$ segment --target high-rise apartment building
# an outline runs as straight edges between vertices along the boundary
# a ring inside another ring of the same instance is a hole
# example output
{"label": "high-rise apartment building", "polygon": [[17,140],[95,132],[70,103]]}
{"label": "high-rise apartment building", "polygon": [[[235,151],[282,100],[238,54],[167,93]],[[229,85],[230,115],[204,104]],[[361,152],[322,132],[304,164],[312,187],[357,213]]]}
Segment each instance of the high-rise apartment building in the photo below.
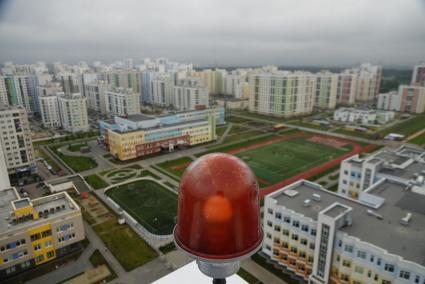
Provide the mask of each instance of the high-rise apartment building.
{"label": "high-rise apartment building", "polygon": [[87,99],[79,93],[71,94],[59,93],[58,96],[59,109],[61,118],[61,123],[64,130],[70,132],[74,133],[79,132],[85,132],[89,130],[88,118],[87,111]]}
{"label": "high-rise apartment building", "polygon": [[80,87],[80,80],[78,74],[72,73],[60,73],[56,75],[56,78],[60,83],[62,87],[63,91],[66,95],[69,95],[80,92],[79,85]]}
{"label": "high-rise apartment building", "polygon": [[134,92],[132,89],[116,88],[106,92],[106,97],[105,101],[106,107],[106,113],[110,116],[124,116],[136,114],[140,114],[140,97],[139,93]]}
{"label": "high-rise apartment building", "polygon": [[425,87],[425,62],[418,65],[414,66],[414,68],[411,81],[411,85],[416,86]]}
{"label": "high-rise apartment building", "polygon": [[37,79],[35,75],[7,75],[5,76],[0,76],[0,104],[4,105],[17,106],[22,106],[27,109],[28,115],[32,115],[34,113],[35,109],[36,85],[36,81]]}
{"label": "high-rise apartment building", "polygon": [[153,98],[152,104],[162,106],[172,106],[174,102],[173,95],[174,97],[174,81],[170,76],[169,74],[162,74],[157,76],[153,81],[152,79],[152,100]]}
{"label": "high-rise apartment building", "polygon": [[310,284],[341,284],[345,283],[360,284],[372,283],[391,284],[424,283],[425,279],[424,245],[423,238],[425,231],[425,214],[423,208],[425,201],[424,192],[415,192],[404,183],[391,180],[384,180],[371,189],[358,200],[345,197],[324,189],[321,185],[303,180],[301,180],[265,196],[263,230],[265,235],[262,251],[271,262]]}
{"label": "high-rise apartment building", "polygon": [[61,127],[62,126],[61,122],[60,109],[59,110],[58,96],[55,94],[45,94],[47,95],[40,96],[39,99],[40,110],[40,114],[42,121],[43,126],[50,129],[56,129]]}
{"label": "high-rise apartment building", "polygon": [[398,92],[391,92],[379,94],[377,106],[378,109],[404,112],[413,113],[421,113],[425,112],[425,87],[409,85],[400,85]]}
{"label": "high-rise apartment building", "polygon": [[190,77],[188,78],[179,80],[174,88],[174,101],[173,106],[178,110],[193,110],[199,107],[209,107],[209,99],[208,90],[201,82],[200,78]]}
{"label": "high-rise apartment building", "polygon": [[31,269],[45,263],[81,249],[79,242],[85,238],[83,222],[81,212],[79,207],[66,192],[62,192],[31,200],[28,198],[20,198],[18,193],[14,187],[0,190],[0,282],[20,273]]}
{"label": "high-rise apartment building", "polygon": [[93,110],[103,115],[107,113],[106,106],[106,94],[108,90],[108,85],[106,81],[99,80],[97,81],[85,84],[85,95],[87,99],[87,104],[89,109]]}
{"label": "high-rise apartment building", "polygon": [[355,98],[356,102],[372,104],[375,104],[379,94],[382,76],[382,66],[369,64],[370,63],[361,64],[359,68],[354,68],[352,71],[358,75],[357,81],[356,96]]}
{"label": "high-rise apartment building", "polygon": [[253,74],[249,76],[250,97],[249,98],[249,111],[266,115],[288,117],[308,114],[312,112],[314,104],[314,99],[316,91],[316,80],[315,75],[305,72],[296,72],[279,71],[271,73],[263,73]]}
{"label": "high-rise apartment building", "polygon": [[132,89],[135,93],[140,93],[141,90],[140,85],[140,72],[136,70],[114,70],[109,72],[108,72],[104,75],[106,75],[106,79],[109,85],[113,88],[117,88]]}
{"label": "high-rise apartment building", "polygon": [[342,105],[349,106],[354,104],[355,102],[355,98],[357,91],[357,78],[358,78],[357,74],[348,72],[342,72],[338,74],[338,81],[337,100],[337,104]]}
{"label": "high-rise apartment building", "polygon": [[4,155],[4,157],[9,174],[13,174],[21,172],[29,172],[31,173],[36,171],[35,161],[30,129],[26,109],[22,107],[0,107],[0,138]]}
{"label": "high-rise apartment building", "polygon": [[339,75],[329,72],[321,72],[316,74],[316,91],[314,101],[314,107],[322,109],[335,109],[337,102],[338,87],[338,83]]}
{"label": "high-rise apartment building", "polygon": [[207,88],[208,92],[209,95],[223,94],[224,92],[225,83],[226,79],[226,70],[222,69],[206,69],[201,71],[191,72],[191,76],[201,78],[201,83]]}
{"label": "high-rise apartment building", "polygon": [[10,182],[8,174],[8,172],[6,164],[6,160],[3,149],[2,143],[0,143],[0,191],[1,191],[5,189],[10,188]]}

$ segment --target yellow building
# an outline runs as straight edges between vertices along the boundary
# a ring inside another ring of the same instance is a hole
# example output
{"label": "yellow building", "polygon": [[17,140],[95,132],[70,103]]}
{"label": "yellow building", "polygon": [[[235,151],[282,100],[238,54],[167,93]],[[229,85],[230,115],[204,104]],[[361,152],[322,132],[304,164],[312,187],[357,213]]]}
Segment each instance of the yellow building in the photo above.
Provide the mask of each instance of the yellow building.
{"label": "yellow building", "polygon": [[28,198],[20,198],[15,188],[11,188],[0,191],[0,281],[54,259],[65,255],[80,249],[79,241],[83,240],[85,236],[81,212],[78,206],[66,192],[62,192],[31,200]]}
{"label": "yellow building", "polygon": [[110,153],[115,157],[122,161],[136,158],[142,156],[149,155],[163,151],[173,151],[175,147],[182,146],[191,146],[211,141],[216,139],[216,121],[211,115],[206,119],[187,121],[164,125],[158,124],[148,128],[144,128],[126,131],[127,130],[117,130],[107,129],[105,135],[105,144],[108,145]]}

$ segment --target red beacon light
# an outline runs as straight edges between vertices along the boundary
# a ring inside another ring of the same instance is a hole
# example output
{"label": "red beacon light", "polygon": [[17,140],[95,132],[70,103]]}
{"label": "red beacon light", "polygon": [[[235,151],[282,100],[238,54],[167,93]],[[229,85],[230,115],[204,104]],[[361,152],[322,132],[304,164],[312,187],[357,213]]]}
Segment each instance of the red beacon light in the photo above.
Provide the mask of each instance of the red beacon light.
{"label": "red beacon light", "polygon": [[220,153],[214,153],[202,157],[191,164],[185,172],[181,181],[178,202],[178,211],[177,224],[174,230],[174,237],[176,245],[192,257],[196,259],[199,269],[208,276],[213,278],[215,283],[225,283],[225,278],[237,272],[240,266],[240,260],[248,257],[257,251],[262,244],[263,236],[260,220],[259,195],[258,184],[254,175],[250,169],[243,161],[232,155]]}

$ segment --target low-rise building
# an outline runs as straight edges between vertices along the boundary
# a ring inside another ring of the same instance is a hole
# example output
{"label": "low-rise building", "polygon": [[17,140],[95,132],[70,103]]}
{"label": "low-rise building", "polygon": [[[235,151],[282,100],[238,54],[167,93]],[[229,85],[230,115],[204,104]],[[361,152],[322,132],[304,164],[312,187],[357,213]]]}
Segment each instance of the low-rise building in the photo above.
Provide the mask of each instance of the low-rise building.
{"label": "low-rise building", "polygon": [[351,198],[358,199],[361,194],[378,183],[385,179],[405,184],[415,191],[423,191],[425,194],[425,151],[420,148],[412,146],[402,146],[394,150],[383,150],[373,154],[364,158],[355,155],[344,160],[341,163],[338,188],[338,193]]}
{"label": "low-rise building", "polygon": [[105,143],[108,147],[109,151],[113,156],[122,161],[133,159],[143,156],[154,154],[163,151],[172,152],[176,146],[191,146],[211,141],[216,139],[216,126],[215,119],[211,116],[207,119],[195,120],[177,123],[171,123],[164,125],[160,124],[157,119],[151,119],[140,114],[129,116],[128,119],[136,122],[140,122],[146,125],[134,130],[115,130],[107,129],[105,133]]}
{"label": "low-rise building", "polygon": [[386,180],[377,185],[358,201],[328,191],[318,184],[301,180],[265,196],[263,226],[265,236],[262,249],[262,253],[268,256],[272,262],[305,281],[311,284],[337,284],[350,283],[354,284],[369,283],[390,284],[425,283],[425,261],[424,257],[425,245],[423,241],[425,231],[424,192],[421,193],[406,189],[406,184],[394,181]]}
{"label": "low-rise building", "polygon": [[31,200],[28,198],[20,198],[18,193],[15,188],[0,190],[0,282],[8,278],[31,269],[45,263],[81,249],[79,242],[85,238],[83,222],[81,212],[79,207],[66,192],[59,193]]}
{"label": "low-rise building", "polygon": [[337,121],[364,125],[385,124],[394,119],[395,113],[391,111],[378,111],[366,109],[346,108],[340,108],[335,110],[333,114],[333,120]]}

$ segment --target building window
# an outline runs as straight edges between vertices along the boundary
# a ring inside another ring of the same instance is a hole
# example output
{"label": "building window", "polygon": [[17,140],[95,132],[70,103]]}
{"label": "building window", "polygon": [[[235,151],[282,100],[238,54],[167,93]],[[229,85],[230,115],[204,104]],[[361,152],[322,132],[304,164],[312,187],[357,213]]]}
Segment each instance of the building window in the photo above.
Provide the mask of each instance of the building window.
{"label": "building window", "polygon": [[357,253],[357,257],[361,258],[362,259],[366,259],[366,252],[362,251],[358,251]]}
{"label": "building window", "polygon": [[302,245],[307,245],[308,241],[307,243],[307,239],[301,239],[300,242]]}
{"label": "building window", "polygon": [[300,224],[299,225],[299,221],[294,220],[292,223],[293,226],[297,228],[299,228]]}
{"label": "building window", "polygon": [[35,256],[35,261],[38,262],[40,262],[44,260],[44,255],[40,255],[36,257]]}
{"label": "building window", "polygon": [[275,216],[277,219],[282,219],[282,214],[281,213],[277,213],[276,211]]}
{"label": "building window", "polygon": [[282,232],[283,235],[288,236],[289,236],[289,230],[283,229]]}
{"label": "building window", "polygon": [[49,251],[49,253],[48,251],[46,255],[47,257],[49,259],[55,256],[55,255],[54,251]]}
{"label": "building window", "polygon": [[351,262],[347,260],[343,260],[342,263],[343,266],[347,267],[351,267]]}
{"label": "building window", "polygon": [[355,268],[355,272],[361,274],[363,274],[364,270],[363,267],[357,266]]}
{"label": "building window", "polygon": [[39,244],[38,244],[34,246],[34,251],[37,251],[41,249],[41,245]]}
{"label": "building window", "polygon": [[284,220],[284,222],[288,223],[292,222],[291,221],[290,217],[286,217],[285,215]]}
{"label": "building window", "polygon": [[317,230],[315,229],[311,229],[310,235],[311,233],[312,236],[316,236],[317,232]]}
{"label": "building window", "polygon": [[405,279],[409,280],[410,278],[410,272],[402,270],[401,270],[399,274],[399,277]]}
{"label": "building window", "polygon": [[49,247],[52,246],[52,241],[50,240],[45,242],[45,247]]}
{"label": "building window", "polygon": [[291,239],[292,237],[292,239],[297,241],[298,239],[298,235],[296,234],[292,234]]}
{"label": "building window", "polygon": [[268,207],[268,212],[269,214],[273,214],[273,209],[269,208]]}
{"label": "building window", "polygon": [[308,225],[302,225],[301,228],[302,231],[307,232],[308,232],[309,228]]}
{"label": "building window", "polygon": [[345,245],[344,250],[345,251],[351,253],[353,252],[353,246],[351,245]]}
{"label": "building window", "polygon": [[386,271],[390,272],[394,272],[394,265],[390,264],[385,264],[384,269]]}

